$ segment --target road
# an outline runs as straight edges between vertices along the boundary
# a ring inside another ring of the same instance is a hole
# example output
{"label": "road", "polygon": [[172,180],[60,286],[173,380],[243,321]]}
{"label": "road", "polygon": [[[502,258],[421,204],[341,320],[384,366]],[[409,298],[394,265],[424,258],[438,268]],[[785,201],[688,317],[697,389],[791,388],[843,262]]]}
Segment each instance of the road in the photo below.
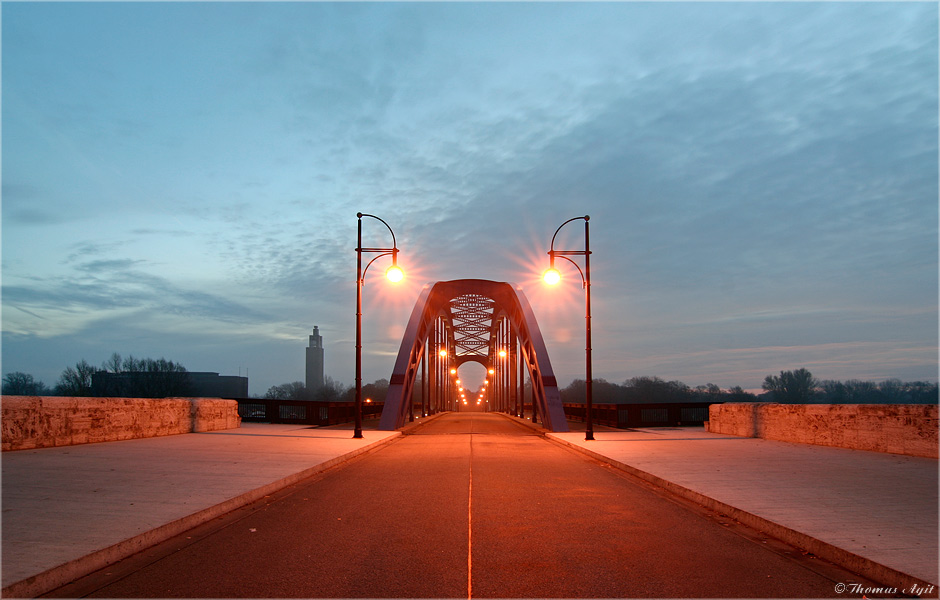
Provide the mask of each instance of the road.
{"label": "road", "polygon": [[467,413],[444,415],[414,429],[395,442],[190,531],[49,594],[54,597],[403,597],[407,598],[530,597],[837,597],[835,583],[869,582],[693,504],[675,498],[624,473],[552,443],[521,424],[495,414]]}

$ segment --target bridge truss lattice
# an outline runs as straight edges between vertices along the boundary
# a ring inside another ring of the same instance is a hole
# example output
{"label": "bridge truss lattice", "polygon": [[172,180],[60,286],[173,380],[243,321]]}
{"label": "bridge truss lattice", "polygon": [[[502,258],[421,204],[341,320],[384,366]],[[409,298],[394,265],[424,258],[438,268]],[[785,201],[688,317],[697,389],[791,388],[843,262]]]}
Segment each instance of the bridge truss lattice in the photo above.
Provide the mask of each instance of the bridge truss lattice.
{"label": "bridge truss lattice", "polygon": [[524,417],[525,407],[525,376],[529,377],[532,418],[552,431],[568,431],[556,381],[538,324],[524,293],[507,283],[484,280],[454,280],[426,286],[417,301],[404,335],[392,375],[379,429],[390,430],[400,428],[413,417],[413,405],[416,392],[427,413],[458,409],[459,396],[455,377],[456,369],[468,361],[477,362],[487,368],[489,384],[486,391],[489,409]]}

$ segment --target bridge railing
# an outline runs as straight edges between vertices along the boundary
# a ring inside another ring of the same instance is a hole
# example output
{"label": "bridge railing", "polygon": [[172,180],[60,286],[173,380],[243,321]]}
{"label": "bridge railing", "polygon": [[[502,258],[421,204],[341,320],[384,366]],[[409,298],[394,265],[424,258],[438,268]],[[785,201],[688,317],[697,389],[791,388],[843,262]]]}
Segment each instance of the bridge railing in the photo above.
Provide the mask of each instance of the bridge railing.
{"label": "bridge railing", "polygon": [[[592,404],[592,423],[619,428],[678,426],[690,426],[703,425],[708,419],[709,411],[708,407],[717,402],[690,402],[686,403],[604,404]],[[585,421],[586,405],[581,403],[564,403],[563,407],[567,419],[577,421]]]}
{"label": "bridge railing", "polygon": [[[328,402],[270,399],[238,399],[238,412],[243,422],[259,422],[283,424],[303,424],[315,426],[324,426],[355,421],[355,402]],[[377,418],[381,413],[384,406],[384,402],[362,403],[362,418]]]}

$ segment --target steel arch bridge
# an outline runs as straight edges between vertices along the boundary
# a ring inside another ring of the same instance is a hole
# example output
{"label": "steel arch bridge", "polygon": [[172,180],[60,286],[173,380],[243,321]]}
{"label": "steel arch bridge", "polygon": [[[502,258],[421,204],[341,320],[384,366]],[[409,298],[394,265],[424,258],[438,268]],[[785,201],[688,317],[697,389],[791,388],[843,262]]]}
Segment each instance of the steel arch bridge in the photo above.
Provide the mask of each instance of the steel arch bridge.
{"label": "steel arch bridge", "polygon": [[456,409],[458,400],[452,370],[467,362],[476,362],[487,368],[492,385],[487,387],[491,409],[522,416],[524,405],[524,378],[527,371],[530,379],[534,422],[537,418],[546,429],[558,432],[568,431],[560,395],[545,345],[532,309],[523,293],[508,283],[474,279],[439,282],[425,286],[415,305],[403,338],[391,378],[379,427],[382,431],[401,428],[413,416],[412,399],[420,370],[421,397],[428,400],[430,412]]}

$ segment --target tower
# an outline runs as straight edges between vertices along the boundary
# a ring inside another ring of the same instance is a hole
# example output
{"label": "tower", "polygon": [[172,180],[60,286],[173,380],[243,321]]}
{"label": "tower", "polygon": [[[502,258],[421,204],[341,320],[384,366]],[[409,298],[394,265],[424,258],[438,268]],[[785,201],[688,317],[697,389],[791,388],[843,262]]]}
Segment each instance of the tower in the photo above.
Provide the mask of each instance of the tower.
{"label": "tower", "polygon": [[322,338],[319,334],[318,327],[314,326],[312,334],[309,337],[309,344],[306,350],[306,380],[305,384],[308,391],[314,391],[323,386],[324,380],[324,352]]}

